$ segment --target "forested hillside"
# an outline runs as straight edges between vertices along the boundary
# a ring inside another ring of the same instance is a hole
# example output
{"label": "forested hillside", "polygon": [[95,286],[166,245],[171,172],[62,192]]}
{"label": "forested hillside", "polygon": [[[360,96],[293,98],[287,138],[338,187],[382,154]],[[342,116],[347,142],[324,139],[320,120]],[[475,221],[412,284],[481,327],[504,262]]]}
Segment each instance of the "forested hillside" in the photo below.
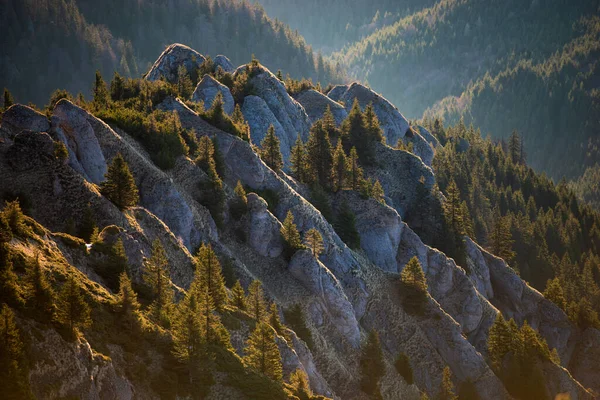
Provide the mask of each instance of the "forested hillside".
{"label": "forested hillside", "polygon": [[[110,76],[115,69],[125,76],[139,76],[147,71],[156,54],[160,53],[168,44],[179,42],[195,48],[208,55],[227,54],[235,66],[249,61],[254,53],[266,65],[278,68],[294,77],[305,77],[326,82],[341,80],[341,73],[317,58],[303,38],[282,23],[270,19],[261,8],[244,1],[220,1],[196,0],[179,4],[173,9],[170,2],[158,0],[104,2],[100,3],[84,0],[11,0],[0,3],[0,22],[4,32],[0,40],[3,53],[0,62],[0,86],[9,88],[18,101],[45,104],[51,92],[57,88],[64,88],[74,93],[81,92],[89,96],[89,81],[98,67],[105,76]],[[38,73],[42,67],[45,74]]]}

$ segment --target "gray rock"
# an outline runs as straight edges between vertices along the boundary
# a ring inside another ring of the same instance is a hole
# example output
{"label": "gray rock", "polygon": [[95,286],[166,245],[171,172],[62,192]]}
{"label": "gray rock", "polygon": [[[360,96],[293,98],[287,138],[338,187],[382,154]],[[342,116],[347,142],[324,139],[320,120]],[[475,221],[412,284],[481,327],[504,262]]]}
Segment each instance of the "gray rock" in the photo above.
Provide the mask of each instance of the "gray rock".
{"label": "gray rock", "polygon": [[247,96],[244,101],[242,112],[250,127],[251,142],[259,146],[267,133],[268,129],[271,125],[275,128],[275,132],[280,140],[280,149],[285,160],[289,160],[291,149],[296,139],[289,137],[275,116],[271,111],[263,99],[257,96]]}
{"label": "gray rock", "polygon": [[201,65],[205,61],[205,57],[196,51],[182,44],[175,43],[167,47],[153,65],[145,77],[148,81],[153,81],[160,80],[163,76],[169,83],[176,83],[178,78],[178,70],[179,66],[184,65],[189,74],[196,73],[196,71]]}
{"label": "gray rock", "polygon": [[228,87],[222,84],[208,74],[206,74],[198,84],[192,96],[191,100],[195,102],[204,102],[204,106],[206,110],[210,109],[216,96],[220,92],[223,97],[223,107],[225,112],[230,115],[233,113],[235,105],[233,97]]}
{"label": "gray rock", "polygon": [[583,332],[574,351],[569,368],[574,377],[583,385],[592,389],[598,394],[600,391],[600,383],[598,377],[600,374],[600,344],[600,331],[590,327]]}
{"label": "gray rock", "polygon": [[332,99],[313,89],[309,89],[298,94],[294,97],[304,108],[312,123],[322,118],[326,110],[327,106],[329,106],[334,118],[336,125],[340,126],[347,115],[346,109],[340,104],[332,100]]}
{"label": "gray rock", "polygon": [[274,258],[280,256],[283,250],[283,244],[280,232],[281,228],[281,223],[267,210],[267,202],[255,193],[250,193],[247,195],[249,215],[248,226],[248,241],[250,246],[262,256]]}
{"label": "gray rock", "polygon": [[235,71],[235,68],[231,62],[226,56],[222,55],[218,55],[213,59],[216,70],[220,66],[225,72],[232,73]]}
{"label": "gray rock", "polygon": [[419,125],[418,127],[420,135],[431,145],[434,149],[439,147],[441,145],[440,144],[437,138],[425,128],[423,126]]}
{"label": "gray rock", "polygon": [[87,119],[85,114],[80,113],[81,109],[65,99],[57,103],[53,111],[52,126],[52,130],[56,137],[66,145],[69,152],[69,164],[72,168],[81,173],[88,181],[98,184],[102,182],[107,171],[107,164],[93,129]]}
{"label": "gray rock", "polygon": [[36,132],[48,132],[50,128],[50,124],[46,116],[38,112],[27,106],[20,104],[15,104],[5,111],[2,117],[1,128],[9,133],[10,137],[19,133],[23,130],[30,130]]}
{"label": "gray rock", "polygon": [[434,155],[433,145],[427,141],[416,131],[412,127],[407,130],[405,136],[404,141],[410,141],[413,145],[413,152],[416,156],[420,157],[427,166],[431,167]]}

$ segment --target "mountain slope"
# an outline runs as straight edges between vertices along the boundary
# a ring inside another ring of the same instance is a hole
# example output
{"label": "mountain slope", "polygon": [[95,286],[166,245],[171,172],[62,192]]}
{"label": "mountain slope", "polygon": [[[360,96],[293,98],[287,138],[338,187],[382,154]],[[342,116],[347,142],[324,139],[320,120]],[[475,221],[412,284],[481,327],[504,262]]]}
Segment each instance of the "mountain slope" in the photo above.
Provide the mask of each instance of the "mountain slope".
{"label": "mountain slope", "polygon": [[[321,60],[320,64],[303,38],[280,22],[273,21],[259,8],[244,1],[217,1],[201,0],[181,3],[174,7],[168,2],[158,0],[99,3],[83,0],[9,0],[0,4],[0,21],[6,33],[0,40],[3,50],[0,66],[0,85],[9,88],[18,100],[44,105],[55,88],[64,88],[73,93],[81,92],[88,95],[90,88],[87,83],[97,68],[108,78],[116,69],[123,75],[136,77],[147,70],[156,55],[172,42],[185,43],[215,57],[220,52],[227,53],[236,66],[251,59],[252,53],[267,65],[280,68],[295,78],[305,77],[326,82],[340,81],[341,71],[333,69]],[[46,74],[38,74],[42,65]]]}

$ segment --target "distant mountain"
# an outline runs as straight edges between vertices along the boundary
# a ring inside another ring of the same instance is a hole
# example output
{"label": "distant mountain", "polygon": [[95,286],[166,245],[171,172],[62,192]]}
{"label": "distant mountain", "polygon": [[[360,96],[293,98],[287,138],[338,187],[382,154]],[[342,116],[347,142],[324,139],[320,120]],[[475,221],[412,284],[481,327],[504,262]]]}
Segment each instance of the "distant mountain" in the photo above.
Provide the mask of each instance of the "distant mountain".
{"label": "distant mountain", "polygon": [[297,78],[305,77],[327,82],[340,80],[341,73],[317,58],[301,36],[282,23],[270,19],[261,8],[246,1],[220,1],[198,0],[179,3],[176,8],[171,2],[159,0],[135,0],[94,2],[87,0],[8,0],[0,3],[0,23],[3,28],[0,43],[3,53],[0,62],[0,85],[10,89],[18,101],[31,101],[40,105],[46,103],[54,88],[64,88],[74,93],[81,92],[88,95],[90,78],[98,67],[107,79],[116,70],[127,76],[138,76],[147,71],[156,54],[160,53],[167,45],[176,42],[184,43],[214,57],[221,52],[228,55],[235,66],[249,61],[253,54],[265,65],[279,68]]}

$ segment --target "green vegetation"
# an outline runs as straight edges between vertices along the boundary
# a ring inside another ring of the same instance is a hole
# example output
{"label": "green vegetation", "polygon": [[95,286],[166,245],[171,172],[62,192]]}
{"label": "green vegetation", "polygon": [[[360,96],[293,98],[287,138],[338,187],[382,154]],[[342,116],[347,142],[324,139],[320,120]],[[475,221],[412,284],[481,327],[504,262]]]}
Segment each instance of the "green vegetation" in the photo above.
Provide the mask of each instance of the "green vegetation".
{"label": "green vegetation", "polygon": [[458,400],[458,396],[455,395],[455,390],[454,385],[451,379],[451,373],[450,369],[447,365],[443,371],[443,376],[441,384],[440,391],[438,398],[440,400]]}
{"label": "green vegetation", "polygon": [[362,391],[368,394],[371,399],[381,399],[382,397],[380,391],[379,382],[385,373],[385,366],[378,333],[375,330],[371,330],[368,335],[367,339],[363,345],[361,350],[360,365],[360,387]]}
{"label": "green vegetation", "polygon": [[410,364],[409,358],[405,353],[400,353],[396,359],[394,365],[397,371],[402,377],[407,384],[410,385],[414,383],[413,370]]}
{"label": "green vegetation", "polygon": [[275,341],[275,333],[274,328],[263,322],[257,324],[256,328],[250,336],[245,351],[245,364],[273,380],[278,381],[282,380],[282,371],[281,358],[278,347]]}
{"label": "green vegetation", "polygon": [[294,222],[294,218],[292,213],[290,209],[287,214],[281,228],[281,235],[284,241],[285,248],[284,249],[284,255],[286,259],[290,260],[297,250],[303,249],[304,246],[301,240],[300,235]]}
{"label": "green vegetation", "polygon": [[127,163],[119,152],[113,159],[106,174],[106,179],[102,184],[101,190],[102,194],[110,200],[121,210],[131,207],[136,205],[139,199],[138,191],[133,176],[130,171]]}
{"label": "green vegetation", "polygon": [[248,289],[248,295],[246,299],[246,303],[248,310],[249,314],[253,317],[256,322],[260,322],[266,314],[266,305],[264,297],[264,293],[262,287],[262,283],[258,280],[253,280]]}
{"label": "green vegetation", "polygon": [[279,172],[283,166],[283,158],[280,149],[280,142],[279,138],[275,134],[275,130],[272,124],[268,129],[268,131],[266,135],[261,143],[261,149],[259,152],[261,159],[275,172]]}
{"label": "green vegetation", "polygon": [[407,312],[411,314],[422,315],[427,302],[427,284],[425,275],[419,262],[416,256],[409,260],[403,269],[400,276],[402,296],[403,296],[403,304]]}
{"label": "green vegetation", "polygon": [[227,301],[227,295],[224,278],[222,274],[221,265],[217,257],[210,244],[204,244],[203,242],[195,258],[196,274],[200,284],[206,287],[209,293],[215,308],[219,311],[222,311]]}
{"label": "green vegetation", "polygon": [[313,256],[318,259],[321,254],[324,250],[323,239],[319,231],[314,228],[309,229],[304,236],[304,244],[311,252]]}
{"label": "green vegetation", "polygon": [[58,295],[57,301],[58,305],[57,310],[58,310],[57,317],[59,323],[68,328],[69,335],[73,338],[77,335],[79,329],[85,328],[90,326],[92,322],[90,314],[90,308],[84,297],[84,293],[72,274],[67,279]]}
{"label": "green vegetation", "polygon": [[300,304],[296,304],[284,311],[284,316],[286,324],[298,335],[298,337],[304,341],[310,349],[313,349],[314,344],[313,343],[312,334],[310,330],[307,326],[303,310]]}
{"label": "green vegetation", "polygon": [[0,342],[0,360],[2,367],[0,370],[0,387],[2,390],[4,398],[12,400],[20,400],[33,399],[33,396],[29,388],[27,363],[24,345],[21,333],[16,325],[14,311],[5,304],[2,304],[0,310],[0,335],[2,339]]}
{"label": "green vegetation", "polygon": [[200,197],[199,202],[203,205],[207,207],[216,223],[219,228],[222,224],[222,215],[225,203],[225,194],[223,188],[223,183],[217,171],[217,161],[219,157],[212,140],[208,136],[204,136],[199,140],[197,155],[195,162],[208,176],[208,180],[202,180],[200,184]]}
{"label": "green vegetation", "polygon": [[171,322],[171,316],[173,304],[173,298],[174,294],[171,285],[169,263],[164,249],[159,239],[153,241],[151,257],[146,260],[143,278],[145,283],[150,290],[152,303],[149,308],[149,315],[154,322],[164,327],[168,327]]}

